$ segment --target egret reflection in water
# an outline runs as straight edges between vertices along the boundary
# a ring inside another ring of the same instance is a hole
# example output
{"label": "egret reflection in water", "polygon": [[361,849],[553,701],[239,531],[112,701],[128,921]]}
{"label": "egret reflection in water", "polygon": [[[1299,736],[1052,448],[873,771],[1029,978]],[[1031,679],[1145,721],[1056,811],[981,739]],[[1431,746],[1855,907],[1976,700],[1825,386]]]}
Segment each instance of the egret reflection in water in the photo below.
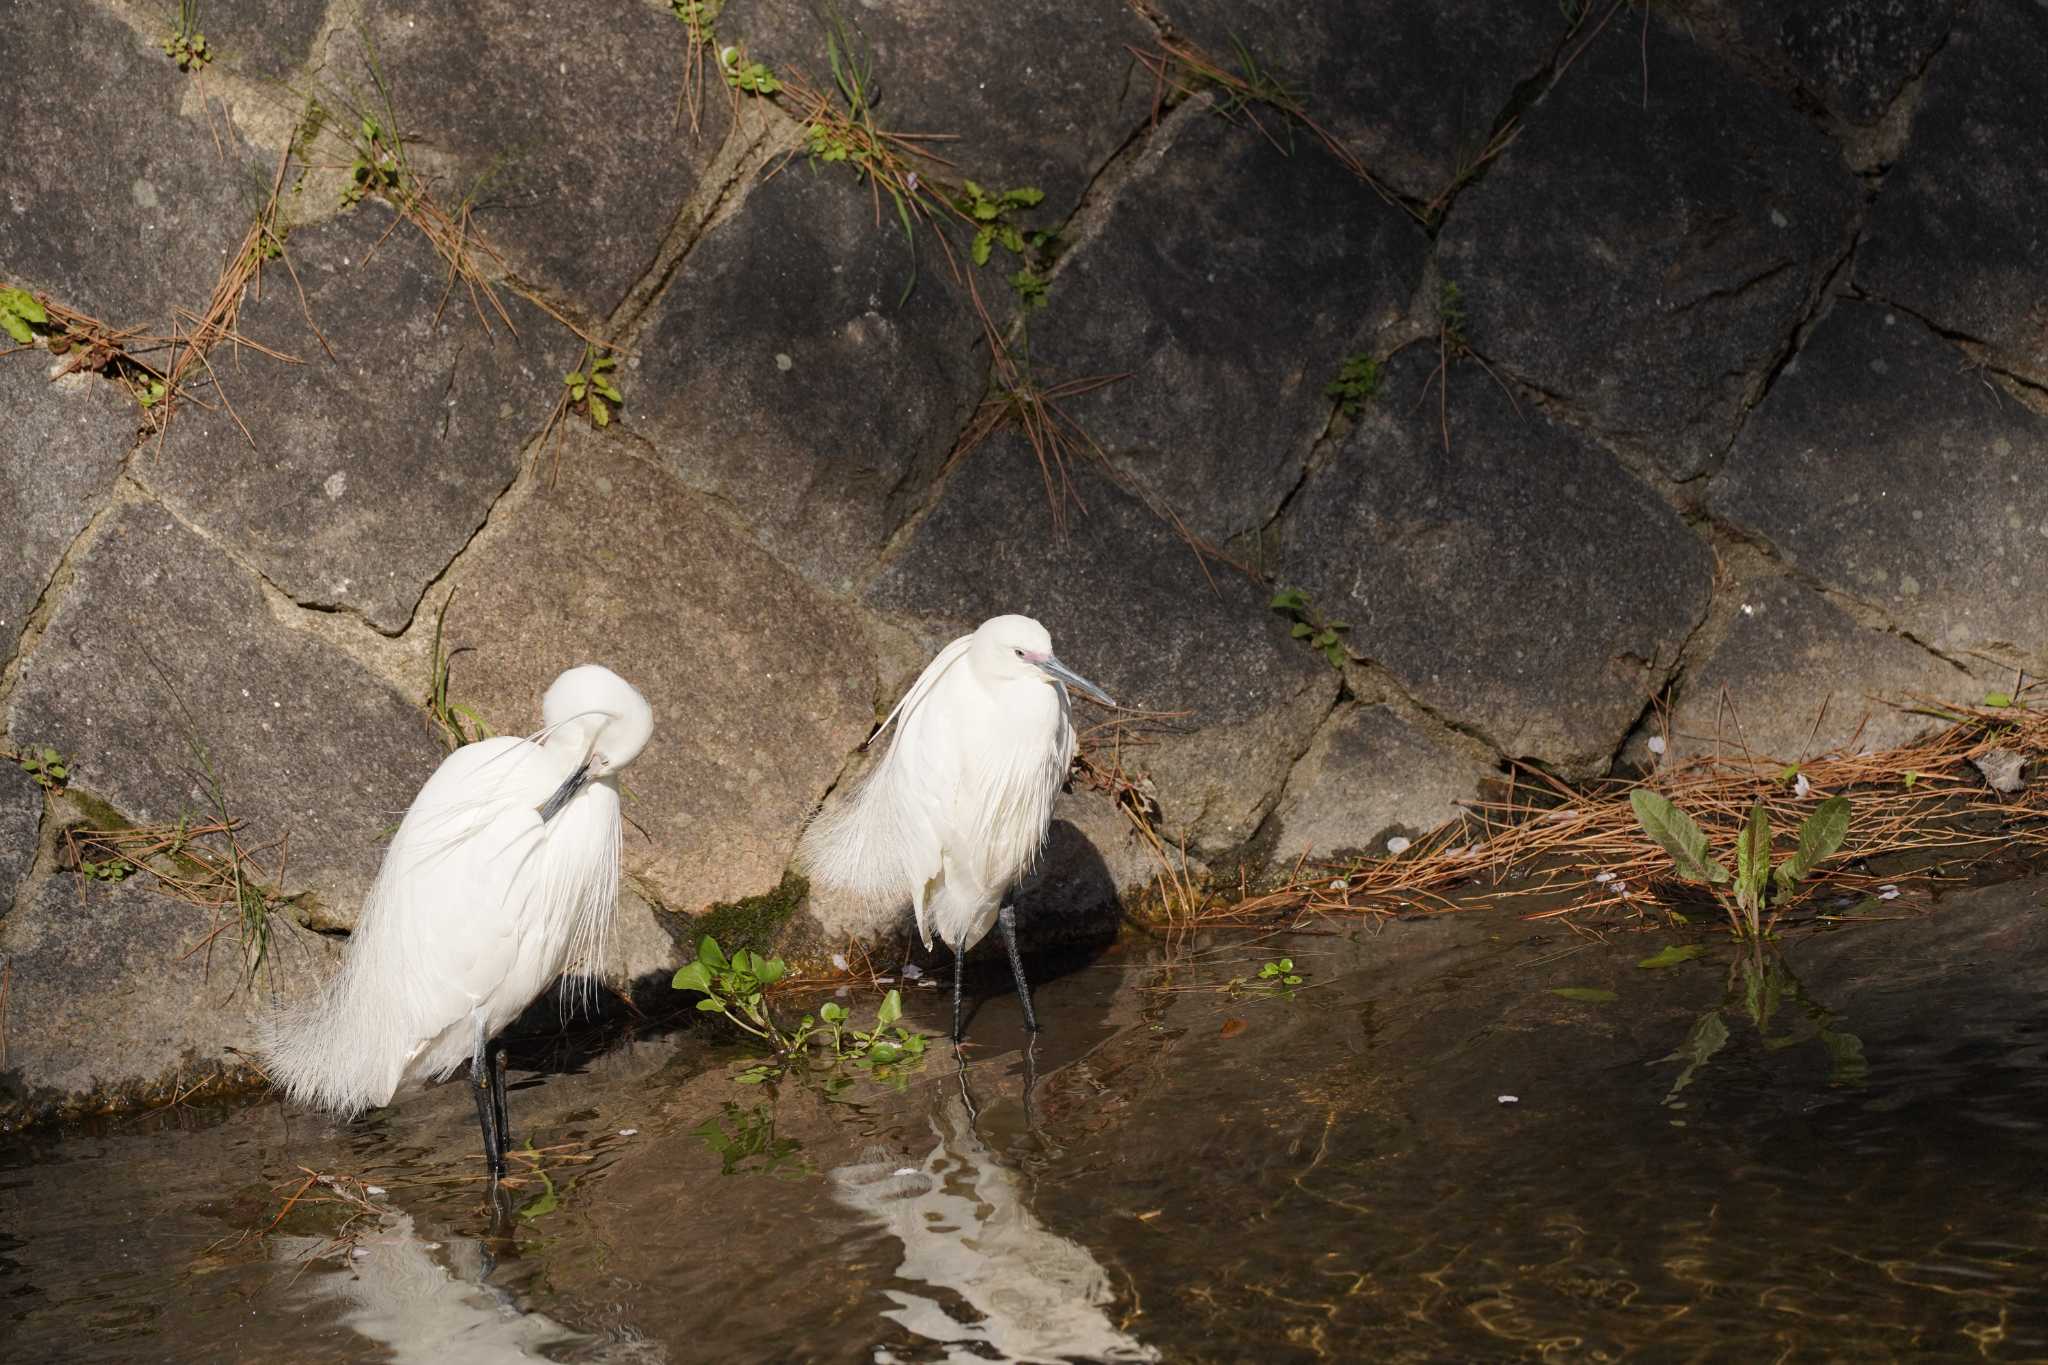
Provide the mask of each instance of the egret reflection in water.
{"label": "egret reflection in water", "polygon": [[[1021,1362],[1158,1361],[1159,1353],[1120,1329],[1104,1310],[1114,1297],[1108,1272],[1086,1247],[1047,1228],[1030,1209],[1025,1179],[996,1156],[978,1135],[963,1068],[958,1089],[940,1086],[929,1121],[937,1143],[917,1164],[880,1153],[830,1172],[835,1197],[902,1242],[903,1254],[896,1278],[933,1290],[884,1289],[896,1306],[882,1314],[917,1336],[946,1346],[945,1361],[986,1361],[992,1351],[998,1358]],[[877,1362],[897,1359],[889,1350],[877,1349]]]}
{"label": "egret reflection in water", "polygon": [[[553,1348],[588,1339],[545,1315],[520,1311],[506,1296],[483,1283],[490,1270],[489,1250],[477,1239],[452,1238],[446,1243],[430,1242],[417,1234],[411,1215],[392,1211],[382,1214],[376,1231],[356,1237],[341,1266],[326,1271],[316,1268],[299,1281],[300,1292],[316,1299],[344,1301],[341,1322],[389,1351],[397,1365],[499,1365],[504,1361],[556,1359]],[[318,1237],[278,1236],[270,1239],[273,1257],[296,1265],[320,1256],[334,1244]]]}

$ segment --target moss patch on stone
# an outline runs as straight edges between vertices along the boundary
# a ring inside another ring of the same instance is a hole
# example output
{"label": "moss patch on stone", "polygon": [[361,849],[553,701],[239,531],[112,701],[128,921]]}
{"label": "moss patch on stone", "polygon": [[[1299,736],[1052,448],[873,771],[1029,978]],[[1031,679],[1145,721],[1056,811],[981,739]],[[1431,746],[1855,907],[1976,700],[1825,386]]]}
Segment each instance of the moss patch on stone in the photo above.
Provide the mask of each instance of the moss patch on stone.
{"label": "moss patch on stone", "polygon": [[781,929],[809,891],[807,879],[794,872],[786,872],[778,886],[770,892],[729,902],[717,903],[690,919],[689,944],[693,948],[697,939],[706,934],[712,935],[727,953],[742,948],[764,953],[772,948]]}

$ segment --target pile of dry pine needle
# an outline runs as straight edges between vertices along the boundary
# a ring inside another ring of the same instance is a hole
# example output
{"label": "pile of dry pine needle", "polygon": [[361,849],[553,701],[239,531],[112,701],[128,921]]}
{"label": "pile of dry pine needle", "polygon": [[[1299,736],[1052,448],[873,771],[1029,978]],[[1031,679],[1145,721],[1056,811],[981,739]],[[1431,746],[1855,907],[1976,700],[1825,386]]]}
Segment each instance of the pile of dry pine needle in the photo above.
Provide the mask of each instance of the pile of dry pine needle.
{"label": "pile of dry pine needle", "polygon": [[1766,807],[1779,858],[1795,848],[1799,824],[1822,800],[1841,794],[1851,801],[1850,828],[1841,848],[1805,886],[1809,905],[1900,890],[1922,900],[1937,881],[1961,879],[1971,865],[1995,858],[2021,863],[2048,858],[2048,783],[2001,793],[1988,782],[1980,762],[1994,771],[2048,755],[2048,695],[2030,701],[2022,688],[2001,705],[1957,706],[1914,700],[1906,709],[1950,722],[1939,733],[1901,748],[1856,754],[1854,738],[1841,749],[1796,763],[1724,752],[1673,763],[1640,782],[1615,779],[1576,787],[1518,765],[1498,796],[1464,803],[1466,813],[1418,839],[1396,856],[1337,863],[1298,863],[1276,887],[1204,886],[1150,821],[1140,792],[1115,767],[1084,762],[1084,773],[1114,793],[1164,866],[1148,901],[1169,926],[1308,920],[1330,914],[1390,915],[1420,911],[1496,908],[1540,918],[1712,909],[1697,887],[1686,889],[1667,854],[1639,826],[1629,798],[1638,785],[1655,789],[1693,817],[1707,834],[1713,855],[1732,865],[1737,833],[1753,801]]}

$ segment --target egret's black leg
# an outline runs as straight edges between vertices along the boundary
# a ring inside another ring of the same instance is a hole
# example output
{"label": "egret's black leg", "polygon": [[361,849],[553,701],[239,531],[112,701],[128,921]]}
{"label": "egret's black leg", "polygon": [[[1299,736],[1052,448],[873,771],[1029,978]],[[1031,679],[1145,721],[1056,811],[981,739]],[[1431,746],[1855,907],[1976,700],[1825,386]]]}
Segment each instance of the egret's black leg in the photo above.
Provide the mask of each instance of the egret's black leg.
{"label": "egret's black leg", "polygon": [[481,1014],[475,1017],[476,1039],[472,1056],[471,1081],[483,1137],[488,1171],[493,1181],[504,1175],[503,1099],[496,1086],[497,1072],[492,1053],[492,1040],[485,1035]]}
{"label": "egret's black leg", "polygon": [[500,1174],[503,1173],[503,1155],[512,1145],[507,1112],[507,1060],[502,1043],[494,1038],[488,1045],[493,1063],[492,1071],[495,1126],[499,1136],[500,1150]]}
{"label": "egret's black leg", "polygon": [[1036,1020],[1017,938],[1014,907],[1005,903],[999,910],[998,922],[1009,957],[1027,1030],[1036,1033],[1039,1027]]}
{"label": "egret's black leg", "polygon": [[963,1032],[962,1021],[962,983],[964,963],[964,952],[956,945],[953,950],[955,961],[952,1002],[952,1038],[956,1044],[962,1041]]}

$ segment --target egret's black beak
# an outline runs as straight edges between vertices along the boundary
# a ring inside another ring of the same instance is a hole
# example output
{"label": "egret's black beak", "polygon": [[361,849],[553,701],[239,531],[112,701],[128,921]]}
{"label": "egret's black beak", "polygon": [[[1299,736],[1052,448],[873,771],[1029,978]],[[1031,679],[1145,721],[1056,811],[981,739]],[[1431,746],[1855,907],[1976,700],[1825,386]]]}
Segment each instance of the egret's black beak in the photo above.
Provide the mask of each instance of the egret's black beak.
{"label": "egret's black beak", "polygon": [[590,779],[590,765],[587,760],[573,772],[537,809],[544,824],[548,822],[568,804]]}

